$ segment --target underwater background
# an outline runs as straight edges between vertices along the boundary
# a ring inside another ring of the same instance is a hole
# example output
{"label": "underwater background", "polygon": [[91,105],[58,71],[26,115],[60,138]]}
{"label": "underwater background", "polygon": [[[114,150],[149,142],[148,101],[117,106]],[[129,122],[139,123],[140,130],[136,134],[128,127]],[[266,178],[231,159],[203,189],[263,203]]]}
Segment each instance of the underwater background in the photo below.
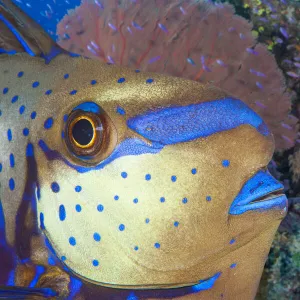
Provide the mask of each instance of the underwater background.
{"label": "underwater background", "polygon": [[[217,2],[220,4],[226,2],[234,6],[236,14],[251,22],[252,34],[260,42],[266,45],[269,52],[275,56],[278,67],[282,70],[285,80],[290,105],[282,110],[291,122],[290,124],[275,118],[279,114],[275,111],[277,103],[268,106],[262,113],[262,117],[267,119],[272,116],[274,123],[281,122],[281,127],[275,131],[276,151],[273,159],[269,166],[271,173],[284,184],[286,193],[289,199],[289,213],[280,226],[273,243],[261,281],[257,299],[300,299],[300,174],[300,144],[299,127],[297,123],[300,116],[300,0],[229,0]],[[81,0],[13,0],[17,5],[36,21],[57,41],[61,38],[58,33],[58,25],[68,12],[81,4]],[[96,0],[91,2],[101,5],[101,1]],[[232,47],[232,45],[224,45],[225,48]],[[279,101],[275,96],[273,101]]]}

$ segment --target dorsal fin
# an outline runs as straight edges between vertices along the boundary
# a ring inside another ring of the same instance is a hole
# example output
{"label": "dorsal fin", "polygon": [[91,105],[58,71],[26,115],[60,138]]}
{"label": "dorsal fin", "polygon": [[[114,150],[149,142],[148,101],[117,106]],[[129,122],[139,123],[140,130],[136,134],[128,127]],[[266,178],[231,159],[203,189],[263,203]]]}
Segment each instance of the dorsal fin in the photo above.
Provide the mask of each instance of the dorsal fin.
{"label": "dorsal fin", "polygon": [[59,53],[66,53],[66,51],[60,48],[50,37],[41,26],[28,16],[10,0],[0,0],[0,54],[3,53],[14,54],[18,52],[26,52],[32,56],[41,56],[45,58],[46,62],[48,62]]}

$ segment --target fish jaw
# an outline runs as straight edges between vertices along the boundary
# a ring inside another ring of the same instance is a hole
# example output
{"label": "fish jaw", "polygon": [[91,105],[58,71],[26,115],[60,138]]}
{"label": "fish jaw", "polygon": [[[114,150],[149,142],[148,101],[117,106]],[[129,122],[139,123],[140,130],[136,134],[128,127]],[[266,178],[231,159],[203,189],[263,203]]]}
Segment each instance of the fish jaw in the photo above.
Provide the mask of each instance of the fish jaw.
{"label": "fish jaw", "polygon": [[283,185],[270,175],[271,174],[267,171],[260,170],[245,183],[239,193],[234,200],[231,205],[229,211],[229,215],[239,215],[251,210],[256,211],[262,211],[278,209],[287,212],[288,203],[287,198],[283,193]]}

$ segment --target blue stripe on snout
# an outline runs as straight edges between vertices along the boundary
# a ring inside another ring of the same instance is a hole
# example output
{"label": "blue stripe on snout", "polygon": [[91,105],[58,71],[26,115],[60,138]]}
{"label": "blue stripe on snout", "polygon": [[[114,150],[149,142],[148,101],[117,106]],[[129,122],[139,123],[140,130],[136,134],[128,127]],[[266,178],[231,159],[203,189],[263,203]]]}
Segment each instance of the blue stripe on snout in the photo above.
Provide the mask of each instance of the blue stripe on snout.
{"label": "blue stripe on snout", "polygon": [[244,124],[248,124],[257,129],[257,131],[266,136],[270,134],[269,130],[259,115],[258,115],[245,104],[239,100],[228,98],[218,100],[185,106],[164,108],[149,112],[132,118],[127,121],[128,127],[151,141],[158,142],[165,145],[190,141],[199,138],[206,137],[219,132],[232,129]]}

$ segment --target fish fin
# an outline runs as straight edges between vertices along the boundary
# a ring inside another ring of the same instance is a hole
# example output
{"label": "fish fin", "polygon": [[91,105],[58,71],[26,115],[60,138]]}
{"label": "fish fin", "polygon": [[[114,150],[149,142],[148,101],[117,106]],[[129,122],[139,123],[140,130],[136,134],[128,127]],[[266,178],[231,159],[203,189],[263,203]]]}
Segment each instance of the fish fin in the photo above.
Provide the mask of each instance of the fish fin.
{"label": "fish fin", "polygon": [[26,297],[31,296],[35,296],[35,299],[43,299],[57,296],[56,292],[49,288],[30,288],[26,287],[8,286],[0,286],[0,299],[19,299],[17,300],[25,299],[29,299]]}
{"label": "fish fin", "polygon": [[55,56],[61,53],[66,53],[66,51],[59,47],[44,30],[41,26],[28,16],[17,6],[11,0],[0,0],[0,53],[13,54],[20,52],[25,52],[32,56],[40,56],[46,59],[46,64]]}

